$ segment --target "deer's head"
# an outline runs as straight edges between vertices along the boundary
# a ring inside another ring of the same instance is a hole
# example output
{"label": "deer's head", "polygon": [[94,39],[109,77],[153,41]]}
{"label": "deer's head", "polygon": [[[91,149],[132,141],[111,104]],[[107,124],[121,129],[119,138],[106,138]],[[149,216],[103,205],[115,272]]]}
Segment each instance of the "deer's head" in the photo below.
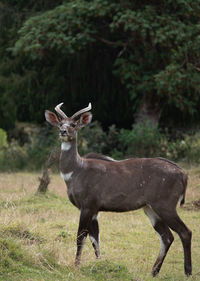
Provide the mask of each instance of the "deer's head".
{"label": "deer's head", "polygon": [[70,142],[74,139],[76,138],[77,132],[80,128],[84,127],[90,123],[92,119],[92,115],[89,111],[91,110],[91,103],[89,103],[88,107],[84,108],[81,110],[77,112],[70,117],[66,117],[68,116],[61,110],[62,102],[55,107],[55,111],[57,112],[57,115],[54,113],[50,111],[46,110],[45,113],[45,117],[47,121],[48,122],[52,125],[58,127],[60,131],[59,135],[61,140],[63,141]]}

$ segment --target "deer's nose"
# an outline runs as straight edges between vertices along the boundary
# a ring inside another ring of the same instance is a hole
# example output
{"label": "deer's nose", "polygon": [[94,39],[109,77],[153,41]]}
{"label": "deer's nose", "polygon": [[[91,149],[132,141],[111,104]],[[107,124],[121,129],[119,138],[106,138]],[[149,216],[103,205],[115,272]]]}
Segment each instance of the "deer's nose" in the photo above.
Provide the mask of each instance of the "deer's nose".
{"label": "deer's nose", "polygon": [[62,135],[63,137],[66,133],[66,130],[64,129],[65,130],[60,130],[61,137]]}

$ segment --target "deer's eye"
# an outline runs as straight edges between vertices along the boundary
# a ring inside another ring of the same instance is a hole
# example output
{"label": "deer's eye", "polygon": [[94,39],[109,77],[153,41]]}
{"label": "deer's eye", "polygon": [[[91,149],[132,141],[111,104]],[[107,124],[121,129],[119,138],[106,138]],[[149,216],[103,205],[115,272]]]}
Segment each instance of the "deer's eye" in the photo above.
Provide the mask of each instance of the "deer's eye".
{"label": "deer's eye", "polygon": [[76,124],[72,123],[71,126],[73,128],[77,127],[76,126]]}

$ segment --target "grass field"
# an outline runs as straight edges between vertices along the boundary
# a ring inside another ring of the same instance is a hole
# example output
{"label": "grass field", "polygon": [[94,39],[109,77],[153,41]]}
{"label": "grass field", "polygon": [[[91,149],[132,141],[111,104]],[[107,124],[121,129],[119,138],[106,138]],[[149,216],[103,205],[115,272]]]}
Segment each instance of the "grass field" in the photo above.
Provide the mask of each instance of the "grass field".
{"label": "grass field", "polygon": [[171,280],[177,281],[188,280],[200,280],[200,208],[192,202],[200,199],[200,167],[186,167],[190,177],[185,206],[178,209],[180,216],[193,232],[192,250],[193,268],[193,275],[188,278],[184,276],[183,261],[183,251],[179,237],[174,233],[175,240],[170,249],[159,275],[155,279],[151,275],[151,269],[159,251],[160,242],[148,219],[141,210],[125,213],[100,213],[99,219],[101,240],[101,259],[96,260],[93,249],[88,238],[84,248],[81,266],[77,269],[73,265],[76,249],[76,235],[79,217],[79,212],[67,199],[65,184],[58,174],[52,176],[49,192],[45,195],[36,195],[39,174],[30,173],[0,174],[0,275],[0,281],[31,281],[36,280],[41,281],[45,280],[62,281],[83,280],[87,281],[94,280],[120,281]]}

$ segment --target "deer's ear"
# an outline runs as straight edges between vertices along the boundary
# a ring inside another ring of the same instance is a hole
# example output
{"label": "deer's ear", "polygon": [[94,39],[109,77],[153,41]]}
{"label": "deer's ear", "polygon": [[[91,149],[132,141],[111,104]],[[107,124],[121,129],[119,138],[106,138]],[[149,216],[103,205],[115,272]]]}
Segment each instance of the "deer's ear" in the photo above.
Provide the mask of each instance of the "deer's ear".
{"label": "deer's ear", "polygon": [[45,116],[47,123],[48,121],[51,125],[55,126],[59,126],[60,122],[57,117],[56,114],[50,111],[46,110],[45,112]]}
{"label": "deer's ear", "polygon": [[92,119],[92,114],[89,112],[85,113],[83,113],[80,118],[80,126],[83,127],[87,126],[91,121]]}

